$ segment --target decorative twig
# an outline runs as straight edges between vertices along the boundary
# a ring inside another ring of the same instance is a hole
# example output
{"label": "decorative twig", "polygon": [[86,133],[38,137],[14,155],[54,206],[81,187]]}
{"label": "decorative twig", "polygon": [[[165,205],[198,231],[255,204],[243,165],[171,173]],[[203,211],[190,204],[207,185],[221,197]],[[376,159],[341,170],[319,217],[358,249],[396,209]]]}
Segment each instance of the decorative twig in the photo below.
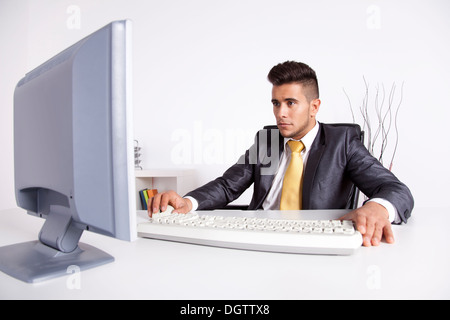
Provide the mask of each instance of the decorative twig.
{"label": "decorative twig", "polygon": [[[399,137],[398,130],[398,112],[403,100],[403,92],[404,82],[402,83],[400,100],[396,109],[394,119],[392,115],[393,111],[394,100],[396,89],[395,81],[391,88],[387,104],[387,110],[384,110],[386,95],[385,85],[381,84],[382,92],[380,92],[380,87],[379,83],[375,88],[374,107],[378,123],[378,125],[372,136],[372,128],[369,110],[369,84],[364,76],[365,92],[360,109],[363,120],[363,128],[362,130],[366,132],[365,136],[367,137],[367,148],[371,155],[375,156],[375,147],[379,136],[381,139],[380,153],[379,153],[378,159],[382,165],[388,143],[388,139],[393,121],[396,135],[394,149],[389,166],[389,170],[392,170],[393,164],[397,149]],[[356,123],[351,100],[344,88],[342,89],[347,98],[352,115],[353,123]]]}
{"label": "decorative twig", "polygon": [[401,89],[401,93],[400,100],[395,113],[394,126],[395,126],[396,138],[395,145],[391,160],[389,168],[390,171],[393,171],[392,170],[394,159],[397,149],[399,137],[398,130],[398,112],[403,99],[403,91],[404,83],[403,81]]}
{"label": "decorative twig", "polygon": [[382,131],[383,126],[382,115],[382,111],[384,104],[385,96],[385,92],[384,85],[382,85],[383,91],[383,96],[381,104],[381,105],[378,109],[378,107],[379,85],[378,84],[376,89],[377,91],[376,93],[375,108],[378,120],[378,126],[376,132],[375,132],[371,148],[372,152],[371,154],[374,154],[374,148],[378,137],[380,132]]}
{"label": "decorative twig", "polygon": [[372,136],[371,131],[371,127],[368,110],[369,90],[369,86],[364,76],[363,77],[364,81],[366,90],[365,91],[365,95],[363,101],[363,103],[360,109],[364,120],[364,125],[363,130],[366,131],[366,126],[367,128],[367,132],[368,142],[369,152],[373,151],[374,150],[370,150]]}

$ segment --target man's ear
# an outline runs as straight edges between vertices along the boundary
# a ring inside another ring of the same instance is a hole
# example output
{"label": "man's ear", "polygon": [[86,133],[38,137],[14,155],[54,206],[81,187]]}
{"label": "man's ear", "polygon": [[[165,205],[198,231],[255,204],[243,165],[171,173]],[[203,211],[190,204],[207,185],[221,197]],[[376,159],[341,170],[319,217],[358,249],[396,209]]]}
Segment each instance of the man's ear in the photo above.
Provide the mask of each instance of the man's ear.
{"label": "man's ear", "polygon": [[310,103],[310,114],[315,117],[319,110],[321,104],[321,100],[319,99],[312,99]]}

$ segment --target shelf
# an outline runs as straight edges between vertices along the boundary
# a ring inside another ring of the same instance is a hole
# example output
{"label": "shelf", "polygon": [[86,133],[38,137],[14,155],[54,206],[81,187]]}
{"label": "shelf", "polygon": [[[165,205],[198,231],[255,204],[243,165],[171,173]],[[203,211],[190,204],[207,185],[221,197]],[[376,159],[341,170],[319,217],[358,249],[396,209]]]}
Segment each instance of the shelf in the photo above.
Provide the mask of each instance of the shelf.
{"label": "shelf", "polygon": [[194,181],[194,175],[195,171],[192,169],[183,169],[161,168],[153,169],[135,170],[136,192],[136,203],[138,210],[142,208],[139,193],[140,190],[148,188],[149,189],[156,189],[160,192],[164,192],[172,189],[182,196],[193,189]]}
{"label": "shelf", "polygon": [[163,168],[161,169],[153,169],[135,170],[135,177],[138,178],[159,177],[176,177],[191,176],[195,173],[193,169],[179,169]]}

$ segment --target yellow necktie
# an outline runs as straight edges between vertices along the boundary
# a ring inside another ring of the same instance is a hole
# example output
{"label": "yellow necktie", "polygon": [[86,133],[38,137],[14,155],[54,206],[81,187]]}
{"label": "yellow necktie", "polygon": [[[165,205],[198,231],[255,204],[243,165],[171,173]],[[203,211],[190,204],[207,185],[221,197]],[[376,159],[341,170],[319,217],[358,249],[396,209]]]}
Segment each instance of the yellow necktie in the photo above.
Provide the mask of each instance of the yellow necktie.
{"label": "yellow necktie", "polygon": [[280,210],[300,210],[302,207],[302,185],[303,163],[301,152],[304,148],[304,144],[300,141],[296,141],[290,140],[288,144],[292,152],[290,162],[285,174],[283,182],[280,205]]}

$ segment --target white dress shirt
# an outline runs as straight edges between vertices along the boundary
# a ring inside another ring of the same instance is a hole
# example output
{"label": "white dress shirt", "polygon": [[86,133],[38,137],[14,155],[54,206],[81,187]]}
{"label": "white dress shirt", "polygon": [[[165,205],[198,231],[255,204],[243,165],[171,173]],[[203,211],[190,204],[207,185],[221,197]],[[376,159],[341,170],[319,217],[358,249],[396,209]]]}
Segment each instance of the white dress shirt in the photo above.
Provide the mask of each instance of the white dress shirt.
{"label": "white dress shirt", "polygon": [[[295,139],[285,138],[284,141],[284,150],[281,156],[278,168],[276,173],[270,190],[266,198],[263,203],[263,210],[279,210],[280,206],[281,192],[283,184],[284,175],[290,161],[291,157],[291,149],[285,146],[289,140],[293,140]],[[316,137],[318,132],[319,126],[316,121],[315,125],[301,140],[304,146],[304,148],[301,153],[303,160],[303,168],[305,169],[309,154],[310,149],[313,142]]]}

